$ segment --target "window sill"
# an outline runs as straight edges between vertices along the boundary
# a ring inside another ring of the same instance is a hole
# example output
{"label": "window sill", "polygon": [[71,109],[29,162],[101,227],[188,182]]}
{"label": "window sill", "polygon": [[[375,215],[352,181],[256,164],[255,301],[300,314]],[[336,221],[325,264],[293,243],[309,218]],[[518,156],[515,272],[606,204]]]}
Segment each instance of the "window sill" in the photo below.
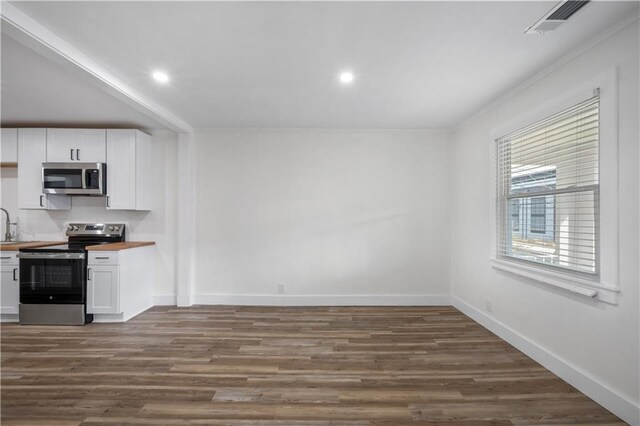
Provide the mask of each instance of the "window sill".
{"label": "window sill", "polygon": [[615,287],[605,286],[600,283],[565,274],[544,270],[540,268],[521,264],[513,261],[498,259],[493,258],[490,263],[492,267],[540,282],[565,291],[591,299],[600,300],[612,304],[617,304],[617,296],[620,290]]}

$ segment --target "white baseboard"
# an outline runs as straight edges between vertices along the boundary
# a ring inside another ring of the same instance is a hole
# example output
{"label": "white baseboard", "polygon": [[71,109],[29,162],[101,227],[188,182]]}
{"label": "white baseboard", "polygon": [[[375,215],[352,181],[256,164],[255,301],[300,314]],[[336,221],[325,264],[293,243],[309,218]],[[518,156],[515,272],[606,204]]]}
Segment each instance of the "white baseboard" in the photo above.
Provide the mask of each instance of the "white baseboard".
{"label": "white baseboard", "polygon": [[270,306],[447,306],[451,305],[450,295],[323,295],[280,295],[258,294],[241,295],[235,294],[195,294],[194,299],[194,304],[215,305],[247,305]]}
{"label": "white baseboard", "polygon": [[93,323],[122,323],[126,321],[124,317],[124,314],[120,313],[121,314],[92,314],[94,315],[93,319]]}
{"label": "white baseboard", "polygon": [[19,322],[19,318],[18,314],[0,314],[0,322],[5,323],[10,323],[14,322],[15,323]]}
{"label": "white baseboard", "polygon": [[117,314],[94,314],[93,322],[98,323],[119,323],[125,322],[139,315],[152,307],[154,305],[146,305],[144,306],[138,307],[135,311],[131,311]]}
{"label": "white baseboard", "polygon": [[175,295],[153,295],[152,301],[154,306],[175,306],[177,302],[177,299]]}
{"label": "white baseboard", "polygon": [[452,297],[453,306],[521,351],[610,411],[631,425],[640,425],[640,407],[612,390],[599,383],[593,378],[568,362],[558,357],[512,329],[458,298]]}

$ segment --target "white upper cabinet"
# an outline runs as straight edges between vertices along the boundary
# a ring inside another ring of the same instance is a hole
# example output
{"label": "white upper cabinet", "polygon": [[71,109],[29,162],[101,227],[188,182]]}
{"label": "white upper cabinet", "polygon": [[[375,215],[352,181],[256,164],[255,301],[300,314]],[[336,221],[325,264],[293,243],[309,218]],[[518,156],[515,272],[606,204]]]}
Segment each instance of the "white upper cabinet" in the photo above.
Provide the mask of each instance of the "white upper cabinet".
{"label": "white upper cabinet", "polygon": [[17,128],[3,128],[1,134],[0,145],[0,162],[5,163],[17,163]]}
{"label": "white upper cabinet", "polygon": [[45,194],[42,190],[42,162],[60,162],[107,163],[107,187],[106,207],[111,210],[152,210],[151,137],[137,129],[63,129],[59,128],[39,129],[2,129],[2,162],[16,162],[4,159],[6,142],[8,147],[11,139],[17,140],[17,154],[12,154],[9,147],[6,152],[13,158],[17,157],[18,167],[18,204],[21,209],[67,210],[71,208],[71,197],[66,195]]}
{"label": "white upper cabinet", "polygon": [[78,137],[80,145],[76,153],[76,161],[87,162],[106,163],[106,129],[80,129],[78,132]]}
{"label": "white upper cabinet", "polygon": [[151,143],[150,136],[138,130],[124,129],[108,129],[107,136],[107,208],[113,210],[151,210],[152,200],[151,152]]}
{"label": "white upper cabinet", "polygon": [[46,150],[47,162],[85,162],[106,163],[106,129],[57,129],[51,128],[47,130],[47,146]]}
{"label": "white upper cabinet", "polygon": [[46,162],[70,162],[75,160],[75,151],[79,144],[77,138],[78,135],[76,129],[47,129],[46,158]]}
{"label": "white upper cabinet", "polygon": [[47,161],[47,129],[30,129],[18,129],[18,208],[25,209],[68,210],[71,208],[71,198],[63,195],[44,194],[42,190],[42,163]]}

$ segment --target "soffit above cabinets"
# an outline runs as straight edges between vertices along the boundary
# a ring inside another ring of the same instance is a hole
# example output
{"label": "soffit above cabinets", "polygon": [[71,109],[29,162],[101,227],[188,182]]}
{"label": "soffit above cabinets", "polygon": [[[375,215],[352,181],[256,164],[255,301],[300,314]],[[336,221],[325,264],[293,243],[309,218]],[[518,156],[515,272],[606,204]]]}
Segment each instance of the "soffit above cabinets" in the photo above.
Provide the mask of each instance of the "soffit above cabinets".
{"label": "soffit above cabinets", "polygon": [[155,129],[165,128],[152,119],[97,87],[88,80],[82,80],[70,75],[64,68],[3,34],[1,40],[1,77],[2,81],[1,114],[2,127],[47,127],[53,125],[92,127],[111,127]]}

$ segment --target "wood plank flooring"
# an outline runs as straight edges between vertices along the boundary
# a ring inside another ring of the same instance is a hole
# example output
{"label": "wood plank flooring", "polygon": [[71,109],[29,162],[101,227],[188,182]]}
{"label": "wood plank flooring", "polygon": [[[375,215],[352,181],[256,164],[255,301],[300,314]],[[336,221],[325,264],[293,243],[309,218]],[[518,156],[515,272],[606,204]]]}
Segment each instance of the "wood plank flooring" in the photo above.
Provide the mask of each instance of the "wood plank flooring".
{"label": "wood plank flooring", "polygon": [[625,423],[535,362],[453,308],[443,307],[344,307],[294,308],[197,306],[189,308],[155,307],[124,324],[95,324],[79,327],[1,325],[1,416],[3,425],[195,424],[226,425],[402,425],[414,424],[453,425],[550,425],[554,424],[619,425]]}

